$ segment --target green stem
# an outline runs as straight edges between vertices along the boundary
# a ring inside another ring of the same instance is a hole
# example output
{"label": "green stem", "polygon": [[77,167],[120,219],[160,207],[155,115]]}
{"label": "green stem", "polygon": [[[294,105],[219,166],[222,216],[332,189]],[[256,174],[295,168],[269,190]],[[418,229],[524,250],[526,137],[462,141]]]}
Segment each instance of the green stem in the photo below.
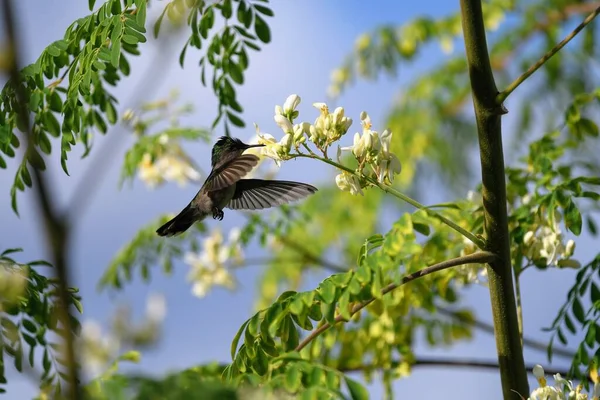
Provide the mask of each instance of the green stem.
{"label": "green stem", "polygon": [[521,344],[513,283],[508,225],[505,173],[501,126],[501,115],[506,111],[495,101],[498,93],[491,68],[483,19],[481,0],[460,0],[463,32],[479,140],[483,190],[484,226],[487,242],[486,249],[499,257],[488,265],[488,278],[501,380],[504,399],[518,399],[529,394],[529,388]]}
{"label": "green stem", "polygon": [[559,43],[550,50],[524,73],[516,79],[503,91],[496,96],[496,104],[498,105],[502,104],[509,95],[530,76],[535,72],[568,43],[600,13],[600,7],[598,7],[579,25]]}
{"label": "green stem", "polygon": [[521,341],[521,345],[523,345],[523,322],[522,301],[520,285],[520,273],[515,275],[515,286],[516,298],[517,316],[518,320],[519,336]]}
{"label": "green stem", "polygon": [[485,246],[485,241],[443,216],[390,186],[381,183],[376,180],[358,173],[350,168],[326,158],[318,156],[314,154],[292,154],[290,158],[299,158],[297,157],[316,159],[324,162],[358,177],[360,178],[364,178],[370,183],[378,187],[384,191],[415,207],[416,208],[424,211],[429,215],[437,218],[442,222],[460,234],[473,242],[478,248],[483,249]]}

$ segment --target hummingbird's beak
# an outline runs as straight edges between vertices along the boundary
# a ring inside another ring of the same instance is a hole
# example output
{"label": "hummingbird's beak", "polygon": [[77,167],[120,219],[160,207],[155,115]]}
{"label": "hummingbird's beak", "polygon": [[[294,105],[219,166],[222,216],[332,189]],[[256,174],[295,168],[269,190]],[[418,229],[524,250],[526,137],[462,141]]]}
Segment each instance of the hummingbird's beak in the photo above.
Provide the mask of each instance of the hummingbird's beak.
{"label": "hummingbird's beak", "polygon": [[246,145],[247,147],[248,148],[263,147],[266,145],[264,144],[252,144],[250,145]]}

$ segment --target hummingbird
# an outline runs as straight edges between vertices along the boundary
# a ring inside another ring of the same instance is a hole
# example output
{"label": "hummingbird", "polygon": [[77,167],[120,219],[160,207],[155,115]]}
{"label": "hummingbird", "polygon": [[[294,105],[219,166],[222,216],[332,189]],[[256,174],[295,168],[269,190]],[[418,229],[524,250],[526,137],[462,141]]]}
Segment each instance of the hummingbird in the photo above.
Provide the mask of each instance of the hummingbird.
{"label": "hummingbird", "polygon": [[242,179],[259,163],[259,157],[253,154],[242,154],[246,149],[265,146],[262,144],[246,144],[236,138],[221,136],[212,148],[211,162],[212,170],[197,194],[185,208],[175,217],[156,230],[158,236],[173,236],[183,233],[197,221],[201,221],[211,214],[213,219],[222,220],[224,216],[224,207],[234,210],[255,210],[273,207],[299,200],[315,193],[318,189],[310,185],[299,182],[280,180]]}

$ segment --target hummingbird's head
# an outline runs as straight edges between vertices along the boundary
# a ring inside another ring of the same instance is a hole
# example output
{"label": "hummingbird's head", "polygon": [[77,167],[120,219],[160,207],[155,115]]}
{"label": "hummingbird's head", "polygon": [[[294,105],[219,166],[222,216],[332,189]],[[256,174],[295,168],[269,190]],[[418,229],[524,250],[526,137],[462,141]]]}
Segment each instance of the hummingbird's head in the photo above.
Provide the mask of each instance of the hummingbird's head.
{"label": "hummingbird's head", "polygon": [[225,155],[231,152],[238,152],[240,153],[249,148],[258,147],[263,147],[265,144],[255,144],[249,145],[244,143],[239,139],[226,136],[221,136],[218,140],[213,147],[212,152],[212,157],[211,161],[213,166]]}

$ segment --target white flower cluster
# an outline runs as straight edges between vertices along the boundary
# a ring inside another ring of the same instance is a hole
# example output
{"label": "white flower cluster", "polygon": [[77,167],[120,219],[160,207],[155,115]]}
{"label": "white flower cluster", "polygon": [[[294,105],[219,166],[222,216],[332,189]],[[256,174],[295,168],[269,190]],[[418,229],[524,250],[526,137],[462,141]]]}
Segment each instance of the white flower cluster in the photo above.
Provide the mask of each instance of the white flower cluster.
{"label": "white flower cluster", "polygon": [[[148,187],[154,188],[168,181],[172,181],[176,182],[182,187],[191,181],[198,181],[200,178],[200,174],[191,164],[187,158],[181,155],[176,151],[168,151],[163,154],[161,154],[153,161],[152,156],[149,152],[144,154],[141,161],[138,166],[138,175],[141,180],[145,182]],[[164,134],[158,139],[161,145],[167,145],[169,138]]]}
{"label": "white flower cluster", "polygon": [[525,248],[525,254],[531,261],[535,262],[544,259],[547,266],[556,265],[560,267],[578,268],[582,265],[576,260],[571,258],[573,256],[575,248],[575,241],[569,240],[564,244],[564,238],[559,225],[560,219],[560,215],[556,214],[553,226],[544,225],[526,233],[523,240]]}
{"label": "white flower cluster", "polygon": [[[294,123],[300,113],[296,110],[302,100],[298,95],[290,95],[282,106],[276,106],[274,120],[285,134],[279,141],[270,134],[261,133],[259,127],[255,124],[258,139],[258,143],[266,145],[258,150],[252,150],[262,155],[271,158],[279,165],[281,161],[293,158],[292,147],[301,154],[300,145],[314,155],[307,145],[309,140],[327,158],[327,149],[335,142],[341,139],[347,132],[352,124],[352,119],[345,116],[344,108],[338,106],[331,114],[326,103],[312,103],[319,111],[319,115],[312,124],[308,122]],[[343,171],[336,177],[336,184],[342,191],[349,191],[352,195],[363,194],[362,189],[368,185],[367,177],[380,183],[392,184],[395,174],[401,173],[401,165],[399,160],[390,150],[392,134],[388,129],[381,134],[371,129],[372,125],[370,117],[366,112],[362,112],[360,117],[362,124],[363,132],[355,134],[353,146],[338,148],[338,163],[342,164],[339,159],[342,150],[351,151],[358,163],[358,167],[354,173]],[[371,171],[365,170],[370,166]]]}
{"label": "white flower cluster", "polygon": [[[390,150],[390,145],[392,136],[392,132],[386,129],[380,136],[378,132],[371,129],[372,125],[370,117],[366,112],[362,112],[360,117],[363,129],[362,136],[357,132],[354,137],[353,145],[348,147],[342,147],[338,153],[338,162],[341,151],[346,150],[351,151],[358,163],[357,173],[363,176],[368,176],[370,172],[364,171],[367,166],[371,167],[372,178],[376,179],[380,183],[392,184],[395,174],[401,173],[401,164],[397,157]],[[336,183],[341,190],[349,191],[354,195],[359,194],[363,195],[362,188],[364,184],[357,176],[344,171],[336,177]]]}
{"label": "white flower cluster", "polygon": [[226,267],[226,263],[231,259],[236,263],[240,263],[243,257],[243,253],[239,239],[240,235],[240,231],[237,227],[230,231],[228,243],[224,244],[222,233],[218,230],[213,231],[212,235],[205,239],[203,245],[203,251],[199,254],[189,253],[185,255],[184,262],[191,266],[191,270],[188,275],[188,279],[194,284],[192,290],[195,296],[205,297],[213,286],[221,286],[232,289],[236,286],[233,277]]}
{"label": "white flower cluster", "polygon": [[282,106],[276,105],[274,120],[285,134],[278,142],[272,135],[260,132],[259,126],[255,124],[259,143],[266,146],[260,149],[261,154],[273,159],[280,166],[280,161],[290,159],[290,152],[293,146],[297,149],[301,145],[306,143],[308,138],[320,150],[325,153],[328,146],[342,137],[348,130],[353,121],[344,115],[344,109],[340,107],[336,108],[333,113],[329,113],[329,109],[325,103],[314,103],[313,106],[319,110],[320,114],[312,125],[308,122],[294,123],[299,115],[297,109],[302,99],[297,95],[293,94],[288,97]]}
{"label": "white flower cluster", "polygon": [[[581,384],[574,388],[572,382],[565,379],[559,374],[554,374],[555,386],[548,386],[547,383],[544,370],[542,366],[538,364],[533,369],[533,373],[538,382],[539,387],[533,390],[527,400],[588,400],[588,394],[582,393],[583,385]],[[600,385],[597,379],[595,379],[591,400],[600,400]]]}
{"label": "white flower cluster", "polygon": [[[119,357],[125,347],[129,347],[134,342],[136,337],[140,336],[142,330],[151,330],[156,333],[158,327],[163,321],[166,314],[166,305],[164,296],[157,294],[153,294],[148,297],[146,305],[146,321],[137,327],[132,328],[127,313],[123,314],[117,314],[113,322],[113,328],[107,332],[103,332],[102,328],[98,322],[93,320],[87,320],[83,322],[82,327],[81,334],[77,342],[82,366],[87,374],[92,378],[104,372],[109,366],[113,362]],[[127,329],[123,329],[123,319],[127,319]]]}

